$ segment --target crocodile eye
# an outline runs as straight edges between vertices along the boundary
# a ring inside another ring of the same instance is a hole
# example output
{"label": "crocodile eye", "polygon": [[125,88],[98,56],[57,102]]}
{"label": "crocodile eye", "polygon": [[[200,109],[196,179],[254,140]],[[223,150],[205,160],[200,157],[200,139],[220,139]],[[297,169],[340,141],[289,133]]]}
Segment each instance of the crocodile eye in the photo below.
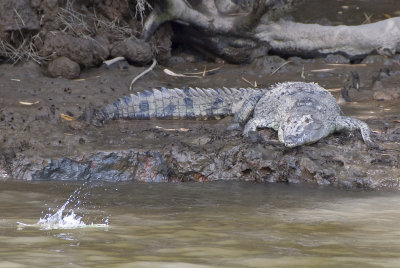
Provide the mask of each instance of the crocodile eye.
{"label": "crocodile eye", "polygon": [[304,122],[307,123],[311,122],[310,121],[309,118],[305,118]]}

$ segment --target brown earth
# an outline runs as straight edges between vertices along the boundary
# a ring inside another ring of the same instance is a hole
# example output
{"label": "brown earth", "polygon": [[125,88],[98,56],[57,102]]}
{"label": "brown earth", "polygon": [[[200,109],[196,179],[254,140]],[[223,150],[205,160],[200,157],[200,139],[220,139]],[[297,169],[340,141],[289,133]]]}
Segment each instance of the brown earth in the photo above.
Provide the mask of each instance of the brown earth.
{"label": "brown earth", "polygon": [[[306,182],[350,188],[399,188],[399,146],[400,136],[399,95],[400,55],[389,57],[370,55],[358,64],[351,64],[348,59],[338,55],[329,55],[325,58],[304,60],[296,57],[285,59],[275,56],[260,57],[249,65],[232,65],[203,51],[204,55],[177,47],[172,56],[172,27],[167,23],[159,29],[148,43],[137,40],[142,27],[139,20],[133,17],[127,1],[83,1],[78,5],[68,6],[69,1],[0,0],[0,40],[19,47],[17,51],[1,48],[0,60],[32,59],[28,63],[12,65],[7,63],[0,64],[0,178],[25,180],[202,181],[237,179],[261,182]],[[230,118],[214,121],[166,120],[132,121],[118,120],[100,128],[89,126],[77,119],[90,105],[101,106],[127,94],[131,80],[142,71],[153,56],[161,63],[155,69],[134,83],[134,91],[154,88],[191,86],[196,87],[247,87],[256,82],[258,87],[266,87],[276,82],[287,81],[317,82],[334,94],[346,114],[366,121],[374,129],[373,137],[379,145],[380,149],[368,149],[362,141],[359,133],[337,133],[312,145],[288,150],[277,142],[276,133],[270,130],[261,130],[259,135],[244,140],[239,131],[226,131]],[[129,62],[122,61],[107,69],[101,62],[114,56],[124,56]],[[171,77],[162,72],[165,67],[177,73],[200,73],[195,77]],[[357,72],[360,78],[360,90],[347,87],[351,82],[352,72]],[[346,86],[344,97],[351,102],[345,102],[341,96],[341,89]],[[202,71],[219,68],[203,76]],[[42,66],[37,65],[34,61],[42,62]]]}
{"label": "brown earth", "polygon": [[[197,78],[172,77],[165,74],[161,64],[134,84],[135,91],[154,88],[190,86],[205,87],[249,87],[243,78],[252,82],[256,81],[259,87],[265,87],[275,82],[302,80],[318,82],[337,97],[346,115],[351,115],[366,121],[374,129],[373,137],[381,149],[367,149],[358,133],[337,133],[312,145],[288,150],[277,142],[276,132],[269,130],[261,130],[259,135],[244,140],[239,131],[225,131],[231,119],[227,118],[217,121],[161,120],[136,121],[132,120],[119,120],[108,124],[101,128],[86,126],[83,122],[66,120],[61,115],[78,118],[90,104],[101,106],[129,93],[130,80],[145,69],[121,62],[110,68],[102,67],[89,70],[81,74],[81,79],[49,78],[43,75],[41,68],[32,62],[21,66],[1,65],[0,128],[0,171],[4,179],[11,178],[25,180],[108,180],[115,181],[128,180],[151,181],[203,181],[236,179],[263,182],[307,182],[333,185],[349,188],[399,188],[400,134],[398,100],[384,101],[373,101],[374,92],[373,88],[377,76],[386,89],[396,90],[400,72],[400,66],[395,59],[387,59],[391,65],[381,65],[381,57],[376,57],[367,64],[339,64],[325,63],[325,59],[309,60],[292,59],[282,68],[281,59],[274,57],[261,58],[254,64],[241,66],[200,61],[193,63],[185,63],[194,59],[182,53],[173,57],[167,67],[177,73],[200,72],[220,68],[203,77]],[[352,102],[344,103],[340,96],[340,89],[347,83],[350,71],[358,71],[362,87],[359,91],[352,89],[348,92]]]}

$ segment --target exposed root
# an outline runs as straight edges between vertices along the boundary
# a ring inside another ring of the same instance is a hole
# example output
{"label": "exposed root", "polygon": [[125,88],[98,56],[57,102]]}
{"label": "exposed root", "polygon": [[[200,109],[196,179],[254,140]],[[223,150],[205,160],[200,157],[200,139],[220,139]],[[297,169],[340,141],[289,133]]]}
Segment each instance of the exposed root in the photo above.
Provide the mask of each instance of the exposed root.
{"label": "exposed root", "polygon": [[144,24],[145,12],[146,8],[152,10],[152,6],[146,1],[148,0],[136,0],[135,13],[135,18],[140,18],[140,20],[143,27]]}

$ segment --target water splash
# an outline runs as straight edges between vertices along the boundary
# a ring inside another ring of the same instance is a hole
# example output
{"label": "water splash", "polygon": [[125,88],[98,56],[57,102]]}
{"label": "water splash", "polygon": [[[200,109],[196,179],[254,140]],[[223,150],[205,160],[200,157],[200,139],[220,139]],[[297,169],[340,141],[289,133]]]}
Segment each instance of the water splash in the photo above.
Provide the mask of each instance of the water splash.
{"label": "water splash", "polygon": [[[85,202],[81,202],[90,194],[90,189],[82,195],[81,194],[82,189],[85,187],[86,182],[72,193],[64,204],[54,213],[46,213],[42,219],[42,216],[36,224],[26,224],[22,222],[17,222],[18,226],[18,229],[22,229],[26,227],[36,227],[42,230],[65,229],[73,229],[93,227],[96,228],[108,228],[109,224],[109,218],[107,217],[100,220],[104,223],[93,223],[88,224],[83,221],[84,214],[83,216],[77,215],[74,210],[80,210],[80,206],[84,206]],[[68,210],[67,209],[68,205],[74,206]],[[51,211],[50,207],[48,211]]]}
{"label": "water splash", "polygon": [[40,228],[41,229],[47,230],[56,229],[70,229],[83,228],[89,226],[83,222],[81,217],[77,215],[76,215],[74,211],[69,212],[71,213],[64,214],[65,209],[68,204],[70,204],[68,200],[64,205],[53,214],[46,214],[44,218],[40,218],[37,224]]}

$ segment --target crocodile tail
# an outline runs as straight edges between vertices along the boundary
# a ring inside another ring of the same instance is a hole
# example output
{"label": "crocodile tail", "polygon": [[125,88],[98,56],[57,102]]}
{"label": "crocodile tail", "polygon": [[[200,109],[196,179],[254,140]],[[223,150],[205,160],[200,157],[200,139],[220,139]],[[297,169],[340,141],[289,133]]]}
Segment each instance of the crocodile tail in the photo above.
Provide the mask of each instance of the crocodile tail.
{"label": "crocodile tail", "polygon": [[105,106],[100,109],[101,115],[105,121],[122,118],[133,119],[149,119],[153,118],[166,119],[171,119],[218,118],[231,115],[235,112],[235,108],[234,104],[245,100],[251,95],[261,90],[250,88],[240,88],[242,89],[228,88],[206,89],[196,88],[170,89],[162,88],[161,90],[155,89],[151,91],[146,90],[138,93],[125,96],[110,104]]}

